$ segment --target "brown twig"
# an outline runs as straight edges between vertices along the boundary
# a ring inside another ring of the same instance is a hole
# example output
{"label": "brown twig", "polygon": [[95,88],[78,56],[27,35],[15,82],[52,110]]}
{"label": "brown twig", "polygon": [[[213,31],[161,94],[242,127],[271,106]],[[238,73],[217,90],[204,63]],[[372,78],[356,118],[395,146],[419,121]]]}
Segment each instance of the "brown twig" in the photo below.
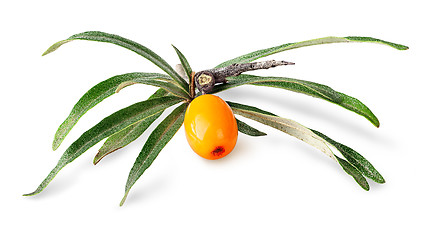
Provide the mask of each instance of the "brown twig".
{"label": "brown twig", "polygon": [[194,76],[194,82],[199,90],[204,94],[211,92],[215,84],[220,83],[227,83],[226,77],[237,76],[244,72],[262,69],[267,69],[279,66],[288,65],[295,65],[291,62],[283,61],[268,60],[268,61],[257,62],[238,64],[233,64],[226,67],[206,70],[196,73]]}
{"label": "brown twig", "polygon": [[189,91],[191,99],[194,99],[195,97],[195,83],[194,79],[195,73],[193,70],[191,73],[190,80]]}

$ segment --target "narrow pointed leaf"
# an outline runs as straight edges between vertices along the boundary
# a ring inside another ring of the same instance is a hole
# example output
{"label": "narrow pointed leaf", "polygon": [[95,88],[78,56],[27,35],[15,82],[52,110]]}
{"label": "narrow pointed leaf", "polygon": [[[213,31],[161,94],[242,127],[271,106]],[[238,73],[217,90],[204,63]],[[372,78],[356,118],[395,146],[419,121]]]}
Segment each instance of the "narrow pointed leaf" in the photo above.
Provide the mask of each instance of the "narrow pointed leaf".
{"label": "narrow pointed leaf", "polygon": [[76,141],[71,144],[61,157],[56,166],[43,181],[34,192],[24,195],[27,196],[34,195],[40,193],[51,181],[63,167],[70,163],[91,147],[103,139],[139,121],[142,121],[183,100],[173,96],[167,96],[139,102],[130,106],[120,110],[105,118],[93,127],[81,135]]}
{"label": "narrow pointed leaf", "polygon": [[[375,127],[379,127],[380,125],[379,121],[375,114],[364,104],[359,100],[355,98],[340,92],[334,91],[333,94],[337,94],[338,98],[334,99],[338,101],[331,100],[324,97],[319,97],[321,98],[336,104],[346,109],[356,113],[364,117],[372,123]],[[276,82],[264,82],[260,83],[253,83],[252,85],[280,88],[288,90],[292,90],[288,83]],[[332,90],[330,87],[329,89],[331,92]],[[321,95],[314,96],[318,97]]]}
{"label": "narrow pointed leaf", "polygon": [[103,158],[109,154],[114,152],[126,146],[135,140],[143,134],[146,130],[162,113],[158,113],[147,119],[131,125],[120,131],[112,135],[105,141],[103,145],[95,156],[93,162],[95,165],[100,162],[102,158]]}
{"label": "narrow pointed leaf", "polygon": [[281,52],[292,49],[309,46],[316,45],[334,43],[362,42],[367,42],[383,44],[394,48],[400,50],[405,50],[409,48],[403,45],[377,39],[369,37],[358,37],[351,36],[347,37],[328,37],[299,42],[291,43],[284,44],[277,46],[256,51],[249,53],[227,61],[222,63],[214,68],[219,68],[228,66],[235,63],[248,63],[260,58]]}
{"label": "narrow pointed leaf", "polygon": [[360,154],[351,148],[341,143],[337,142],[325,135],[315,130],[311,129],[313,132],[325,140],[332,145],[356,168],[365,176],[369,178],[378,183],[385,183],[385,181],[381,174],[377,171],[371,163]]}
{"label": "narrow pointed leaf", "polygon": [[278,117],[278,116],[270,112],[260,109],[256,107],[242,104],[228,101],[226,101],[231,108],[232,110],[237,109],[246,111],[250,112],[254,112],[262,114],[267,115]]}
{"label": "narrow pointed leaf", "polygon": [[382,40],[380,39],[369,37],[353,36],[349,36],[344,38],[346,39],[353,42],[369,42],[387,45],[394,48],[398,50],[405,50],[409,49],[409,47],[404,45],[391,42]]}
{"label": "narrow pointed leaf", "polygon": [[121,85],[125,87],[127,83],[136,82],[157,86],[164,86],[165,89],[182,94],[176,89],[181,89],[169,83],[157,79],[167,79],[169,76],[157,73],[128,73],[121,75],[115,76],[97,84],[82,96],[72,109],[69,115],[59,127],[55,135],[52,146],[53,150],[56,150],[70,131],[84,114],[106,98],[116,93]]}
{"label": "narrow pointed leaf", "polygon": [[50,53],[56,50],[61,46],[66,43],[70,42],[74,40],[85,40],[102,42],[111,43],[123,47],[132,51],[144,57],[156,65],[164,71],[170,76],[174,79],[174,81],[188,91],[188,85],[175,71],[167,62],[154,52],[148,48],[138,43],[120,36],[97,31],[90,31],[73,35],[66,40],[60,41],[54,44],[43,53],[45,55]]}
{"label": "narrow pointed leaf", "polygon": [[182,104],[177,108],[156,127],[149,137],[136,160],[129,174],[125,188],[125,194],[120,204],[122,206],[125,201],[130,190],[135,183],[149,166],[151,165],[160,152],[166,145],[175,134],[182,125],[184,119],[184,115],[187,104]]}
{"label": "narrow pointed leaf", "polygon": [[[142,73],[131,73],[132,75],[137,74],[137,78],[135,78],[130,82],[133,83],[139,83],[151,85],[155,86],[160,87],[171,93],[172,95],[177,96],[181,98],[188,99],[190,99],[189,94],[185,89],[181,88],[174,84],[170,82],[170,78],[164,76],[153,79],[149,79],[145,77],[141,77],[139,76],[144,74]],[[127,82],[126,84],[131,84]]]}
{"label": "narrow pointed leaf", "polygon": [[183,54],[173,45],[172,45],[176,52],[180,60],[182,66],[189,80],[190,76],[191,78],[192,70],[187,60]]}
{"label": "narrow pointed leaf", "polygon": [[251,136],[263,136],[267,135],[267,134],[256,129],[252,127],[246,123],[236,118],[237,125],[238,129],[238,131],[244,134]]}
{"label": "narrow pointed leaf", "polygon": [[[138,138],[161,114],[163,112],[160,112],[144,120],[131,125],[120,131],[112,135],[106,140],[101,148],[100,148],[93,161],[94,164],[97,164],[102,158],[111,153],[115,151],[124,147]],[[149,99],[152,99],[165,96],[169,93],[162,89],[158,89]]]}
{"label": "narrow pointed leaf", "polygon": [[[347,161],[336,156],[329,147],[328,144],[333,144],[333,140],[318,132],[307,128],[291,120],[282,118],[270,113],[257,108],[237,103],[227,102],[232,109],[234,113],[246,117],[277,129],[297,138],[315,147],[340,164],[347,174],[351,175],[360,186],[365,190],[369,190],[369,186],[359,169],[353,165],[353,160]],[[353,152],[344,155],[344,156],[354,154]],[[367,166],[365,162],[364,163],[365,168]],[[360,162],[360,159],[356,160]]]}
{"label": "narrow pointed leaf", "polygon": [[359,170],[352,165],[352,164],[345,160],[336,156],[338,162],[347,174],[348,174],[354,178],[354,179],[364,190],[369,191],[369,185],[365,178]]}
{"label": "narrow pointed leaf", "polygon": [[357,99],[355,98],[339,92],[340,96],[341,96],[342,102],[337,105],[339,105],[362,116],[369,120],[372,124],[378,128],[380,125],[380,123],[378,119],[367,106]]}
{"label": "narrow pointed leaf", "polygon": [[[339,94],[331,88],[325,85],[320,84],[316,83],[292,78],[278,77],[267,77],[251,75],[243,74],[241,75],[227,78],[228,82],[224,84],[216,85],[213,90],[213,94],[219,92],[229,89],[247,84],[251,84],[261,86],[270,86],[284,89],[305,94],[315,97],[324,99],[333,102],[338,103],[342,101]],[[266,85],[268,83],[271,85]]]}
{"label": "narrow pointed leaf", "polygon": [[355,98],[334,90],[328,86],[312,82],[290,78],[278,77],[266,77],[250,75],[243,75],[245,74],[234,77],[228,78],[228,83],[215,86],[213,93],[222,91],[247,84],[258,86],[263,86],[279,88],[304,94],[329,101],[356,113],[364,117],[371,122],[374,126],[379,127],[379,121],[369,108],[360,101]]}
{"label": "narrow pointed leaf", "polygon": [[331,158],[337,161],[334,154],[330,149],[327,144],[325,140],[318,136],[313,132],[309,129],[298,123],[292,120],[279,117],[274,115],[264,114],[265,111],[255,111],[254,107],[249,106],[237,103],[227,102],[232,109],[235,115],[236,114],[259,122],[277,129],[301,140],[320,150],[321,151]]}

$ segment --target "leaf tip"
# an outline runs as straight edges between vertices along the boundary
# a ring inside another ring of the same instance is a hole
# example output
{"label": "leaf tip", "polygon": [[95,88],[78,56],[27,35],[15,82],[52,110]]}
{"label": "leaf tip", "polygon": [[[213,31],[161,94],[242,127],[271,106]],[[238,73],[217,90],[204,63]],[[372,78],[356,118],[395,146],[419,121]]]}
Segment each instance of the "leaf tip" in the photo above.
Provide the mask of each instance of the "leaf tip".
{"label": "leaf tip", "polygon": [[386,183],[386,180],[378,173],[375,179],[373,179],[374,181],[380,184],[382,184]]}
{"label": "leaf tip", "polygon": [[125,193],[125,194],[120,203],[119,206],[122,207],[125,202],[129,192],[129,191],[128,189]]}
{"label": "leaf tip", "polygon": [[404,45],[400,45],[400,49],[399,47],[398,50],[408,50],[409,48],[409,47]]}
{"label": "leaf tip", "polygon": [[114,150],[108,153],[105,153],[100,150],[95,156],[93,160],[93,164],[96,165],[106,156],[110,153],[117,150],[117,149]]}
{"label": "leaf tip", "polygon": [[101,159],[99,156],[99,151],[98,154],[94,157],[93,164],[96,165],[97,165],[97,162],[98,164]]}
{"label": "leaf tip", "polygon": [[26,196],[25,197],[29,196],[33,196],[41,192],[37,190],[39,189],[36,190],[30,193],[23,194],[22,196]]}
{"label": "leaf tip", "polygon": [[69,41],[73,41],[73,39],[67,39],[65,40],[64,40],[57,42],[48,48],[42,55],[43,56],[44,56],[50,53],[55,51],[61,46],[66,43],[71,42]]}
{"label": "leaf tip", "polygon": [[380,123],[377,117],[371,112],[370,116],[368,112],[368,115],[364,117],[367,118],[374,126],[378,128],[380,127]]}
{"label": "leaf tip", "polygon": [[55,142],[54,141],[52,145],[52,149],[53,151],[57,150],[57,149],[59,146],[60,145]]}
{"label": "leaf tip", "polygon": [[54,51],[59,47],[54,48],[52,45],[50,48],[49,48],[44,52],[43,52],[42,56],[45,56]]}
{"label": "leaf tip", "polygon": [[57,150],[65,138],[66,136],[63,131],[64,131],[64,126],[63,128],[64,123],[63,122],[61,126],[59,126],[59,127],[55,134],[52,144],[52,149],[53,151]]}
{"label": "leaf tip", "polygon": [[136,84],[137,84],[137,82],[131,81],[124,81],[126,82],[121,82],[123,83],[119,84],[115,91],[115,93],[119,93],[122,89],[128,86],[130,86]]}
{"label": "leaf tip", "polygon": [[181,53],[177,47],[172,44],[171,45],[174,49],[178,56],[181,54]]}
{"label": "leaf tip", "polygon": [[387,45],[394,48],[398,50],[405,50],[409,49],[409,47],[404,45],[391,42],[382,40],[380,39],[369,37],[351,36],[349,36],[344,38],[348,39],[347,40],[359,42],[374,42]]}

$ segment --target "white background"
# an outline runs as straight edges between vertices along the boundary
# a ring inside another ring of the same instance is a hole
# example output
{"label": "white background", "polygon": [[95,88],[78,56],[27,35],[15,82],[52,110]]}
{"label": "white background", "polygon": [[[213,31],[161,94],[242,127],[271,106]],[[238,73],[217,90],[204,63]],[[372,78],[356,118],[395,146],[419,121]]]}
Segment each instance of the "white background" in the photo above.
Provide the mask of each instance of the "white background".
{"label": "white background", "polygon": [[[3,1],[0,6],[1,38],[1,113],[0,204],[0,239],[102,239],[106,238],[143,239],[433,239],[433,174],[434,164],[432,152],[432,81],[432,12],[427,1],[270,1],[257,2],[218,1],[210,3],[203,1],[68,1]],[[128,173],[149,132],[127,147],[107,157],[98,166],[93,166],[92,159],[102,142],[65,167],[42,193],[31,198],[21,195],[33,191],[54,166],[64,150],[83,132],[114,111],[148,97],[156,88],[148,86],[132,86],[107,99],[91,110],[80,120],[57,151],[51,151],[51,141],[58,126],[66,117],[74,104],[93,85],[114,75],[135,71],[162,72],[158,68],[136,54],[114,45],[82,41],[71,42],[49,56],[41,57],[42,52],[53,43],[89,29],[118,34],[139,42],[155,51],[172,65],[179,63],[171,43],[184,53],[195,71],[210,68],[228,59],[259,49],[286,43],[328,36],[368,36],[408,45],[411,50],[399,51],[383,45],[358,43],[315,46],[287,51],[266,59],[295,61],[296,65],[255,73],[263,75],[279,75],[318,82],[360,99],[378,116],[382,126],[377,129],[364,118],[328,102],[292,92],[262,87],[241,87],[219,94],[224,99],[256,106],[302,123],[354,148],[365,156],[385,176],[386,184],[380,185],[370,181],[371,191],[365,192],[335,162],[307,144],[273,129],[251,121],[245,121],[269,134],[265,137],[255,138],[240,134],[235,150],[225,158],[218,161],[204,160],[194,154],[187,144],[183,129],[179,131],[132,189],[124,207],[119,207]]]}

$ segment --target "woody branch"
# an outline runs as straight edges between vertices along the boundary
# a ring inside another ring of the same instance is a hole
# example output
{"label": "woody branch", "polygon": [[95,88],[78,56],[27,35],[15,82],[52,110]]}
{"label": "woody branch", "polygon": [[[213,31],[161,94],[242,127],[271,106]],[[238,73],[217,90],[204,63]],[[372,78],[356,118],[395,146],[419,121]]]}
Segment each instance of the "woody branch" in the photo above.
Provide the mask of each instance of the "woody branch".
{"label": "woody branch", "polygon": [[227,83],[226,77],[237,76],[244,72],[262,69],[267,69],[279,66],[288,65],[294,65],[294,63],[285,61],[268,60],[268,61],[257,62],[237,64],[237,63],[230,65],[226,67],[206,70],[199,72],[194,75],[194,81],[199,91],[205,94],[211,92],[215,84],[220,83]]}

